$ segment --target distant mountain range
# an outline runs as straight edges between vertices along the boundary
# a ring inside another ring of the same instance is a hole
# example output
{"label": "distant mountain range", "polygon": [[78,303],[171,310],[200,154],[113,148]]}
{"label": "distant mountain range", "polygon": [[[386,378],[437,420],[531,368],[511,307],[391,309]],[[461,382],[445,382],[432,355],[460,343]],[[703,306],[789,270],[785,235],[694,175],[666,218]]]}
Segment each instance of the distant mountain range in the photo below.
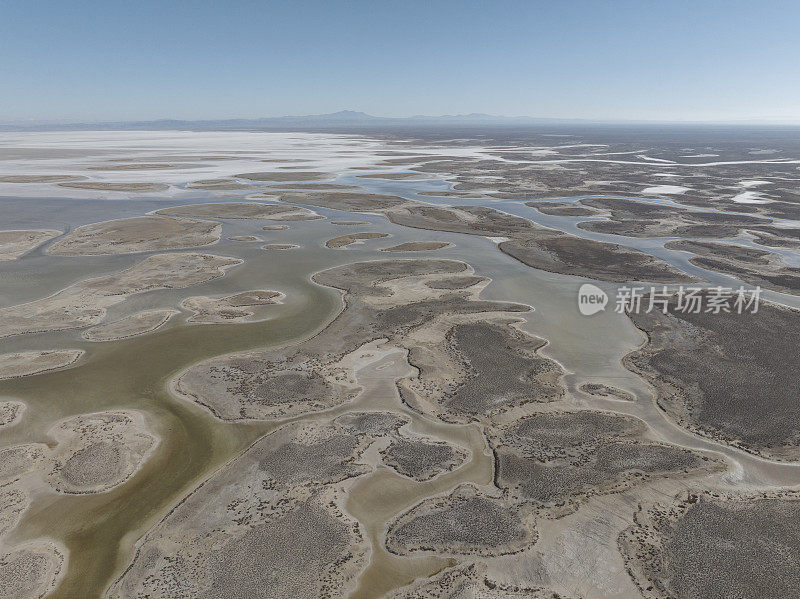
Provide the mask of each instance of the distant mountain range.
{"label": "distant mountain range", "polygon": [[[668,124],[692,126],[702,124],[698,122],[616,121],[584,119],[520,117],[498,116],[480,113],[435,116],[417,115],[409,117],[379,117],[356,111],[344,110],[339,112],[310,115],[271,117],[250,119],[190,120],[167,119],[146,121],[95,122],[91,123],[24,122],[0,124],[0,131],[111,130],[246,130],[359,132],[399,129],[450,128],[524,127],[571,125],[575,126],[598,125],[663,125]],[[766,120],[710,123],[704,124],[752,125],[759,126],[780,125],[778,122]]]}
{"label": "distant mountain range", "polygon": [[408,117],[379,117],[356,111],[345,110],[333,113],[310,115],[271,117],[251,119],[191,120],[166,119],[147,121],[134,121],[79,123],[13,123],[0,125],[0,130],[10,131],[31,130],[172,130],[177,129],[200,130],[313,130],[346,128],[351,129],[370,129],[378,127],[404,127],[454,125],[459,126],[516,125],[571,124],[586,123],[591,121],[576,119],[548,119],[544,118],[496,116],[479,113],[460,115],[427,116],[419,115]]}

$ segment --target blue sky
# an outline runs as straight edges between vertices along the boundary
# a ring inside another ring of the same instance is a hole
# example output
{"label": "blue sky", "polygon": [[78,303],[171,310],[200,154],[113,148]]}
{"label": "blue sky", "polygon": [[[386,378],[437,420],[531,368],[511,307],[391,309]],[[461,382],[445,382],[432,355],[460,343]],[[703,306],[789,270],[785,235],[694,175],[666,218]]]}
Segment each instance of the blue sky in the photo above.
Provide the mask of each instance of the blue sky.
{"label": "blue sky", "polygon": [[696,120],[764,119],[800,121],[800,1],[607,1],[381,2],[116,1],[98,2],[34,0],[0,0],[0,122],[19,120],[133,120],[163,118],[226,118],[318,113],[349,109],[389,116],[483,112],[494,114],[603,119]]}

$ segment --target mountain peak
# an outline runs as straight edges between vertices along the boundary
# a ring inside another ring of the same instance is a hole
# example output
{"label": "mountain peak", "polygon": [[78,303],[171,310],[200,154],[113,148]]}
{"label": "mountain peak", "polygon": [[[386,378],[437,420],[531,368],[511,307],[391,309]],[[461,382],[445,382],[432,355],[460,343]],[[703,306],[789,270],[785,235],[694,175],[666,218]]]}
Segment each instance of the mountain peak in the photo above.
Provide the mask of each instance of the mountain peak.
{"label": "mountain peak", "polygon": [[330,113],[326,115],[320,115],[318,116],[339,117],[351,117],[372,118],[376,118],[362,111],[346,110],[342,110],[336,112]]}

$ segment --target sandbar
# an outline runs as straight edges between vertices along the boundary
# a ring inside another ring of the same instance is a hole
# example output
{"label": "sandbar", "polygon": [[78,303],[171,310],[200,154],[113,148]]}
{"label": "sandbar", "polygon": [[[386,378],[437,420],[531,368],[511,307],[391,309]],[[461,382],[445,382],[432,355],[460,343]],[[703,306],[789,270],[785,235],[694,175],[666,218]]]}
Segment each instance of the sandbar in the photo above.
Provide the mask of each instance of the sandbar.
{"label": "sandbar", "polygon": [[360,243],[368,240],[386,237],[388,237],[389,233],[371,232],[361,232],[341,236],[333,238],[327,241],[325,245],[329,248],[337,249],[346,247],[356,243]]}
{"label": "sandbar", "polygon": [[0,354],[0,380],[32,375],[69,366],[78,361],[84,354],[84,350],[74,349],[64,350],[37,350],[12,353]]}
{"label": "sandbar", "polygon": [[47,230],[6,230],[0,231],[0,261],[14,260],[43,243],[62,234],[62,231],[45,229]]}
{"label": "sandbar", "polygon": [[171,317],[179,313],[177,310],[151,310],[132,314],[115,321],[94,326],[82,332],[82,337],[89,341],[100,342],[120,340],[145,334],[156,330],[168,322]]}
{"label": "sandbar", "polygon": [[178,289],[202,283],[223,276],[227,269],[242,263],[242,259],[196,253],[169,253],[150,256],[131,267],[116,273],[88,279],[72,285],[48,297],[21,304],[0,308],[0,338],[34,332],[56,331],[84,327],[99,323],[105,317],[107,308],[125,301],[127,296],[157,289]]}
{"label": "sandbar", "polygon": [[221,297],[196,296],[185,299],[180,303],[183,309],[191,311],[193,315],[188,318],[186,322],[201,323],[251,322],[259,318],[255,315],[260,312],[259,307],[280,303],[284,295],[276,291],[252,290]]}
{"label": "sandbar", "polygon": [[147,182],[110,182],[87,181],[83,182],[66,182],[56,184],[61,187],[79,189],[102,191],[127,192],[142,192],[140,193],[165,191],[169,189],[169,185],[161,183]]}
{"label": "sandbar", "polygon": [[214,222],[183,218],[172,218],[153,216],[144,216],[106,221],[79,226],[46,249],[49,254],[70,256],[122,254],[173,249],[185,249],[211,245],[219,241],[223,225]]}
{"label": "sandbar", "polygon": [[304,208],[276,204],[268,204],[253,202],[232,202],[226,203],[193,204],[173,207],[157,210],[156,214],[172,216],[229,219],[288,220],[293,217],[308,217],[321,218],[312,211]]}
{"label": "sandbar", "polygon": [[437,250],[452,246],[453,244],[447,242],[429,241],[415,241],[413,242],[408,242],[386,248],[381,249],[381,251],[390,252],[405,252],[428,251]]}

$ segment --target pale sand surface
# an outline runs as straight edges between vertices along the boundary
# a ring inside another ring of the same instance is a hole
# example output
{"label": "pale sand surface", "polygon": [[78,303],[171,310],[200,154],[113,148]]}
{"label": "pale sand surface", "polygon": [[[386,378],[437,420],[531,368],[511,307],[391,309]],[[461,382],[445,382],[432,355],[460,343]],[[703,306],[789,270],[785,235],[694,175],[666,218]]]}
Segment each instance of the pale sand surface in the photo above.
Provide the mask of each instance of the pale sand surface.
{"label": "pale sand surface", "polygon": [[245,242],[263,242],[264,240],[260,236],[250,235],[238,235],[236,236],[232,236],[228,237],[228,241]]}
{"label": "pale sand surface", "polygon": [[62,232],[57,230],[5,230],[0,232],[0,261],[13,260],[21,256],[36,247],[49,240],[62,234]]}
{"label": "pale sand surface", "polygon": [[68,494],[86,494],[106,492],[122,484],[133,475],[157,446],[160,439],[152,433],[141,412],[116,410],[93,413],[70,417],[55,423],[48,431],[48,436],[55,440],[55,444],[24,444],[7,447],[0,450],[3,461],[0,477],[4,484],[17,483],[21,489],[36,489],[38,481],[46,482],[52,491]]}
{"label": "pale sand surface", "polygon": [[287,190],[303,190],[326,191],[342,191],[346,190],[351,191],[357,191],[361,189],[358,186],[329,183],[285,183],[281,184],[271,184],[267,186],[270,190],[278,190],[282,191]]}
{"label": "pale sand surface", "polygon": [[41,539],[13,547],[0,553],[0,599],[24,599],[42,597],[46,596],[57,585],[60,575],[63,571],[66,559],[59,546],[46,539]]}
{"label": "pale sand surface", "polygon": [[211,245],[219,241],[222,229],[220,223],[182,218],[166,218],[151,216],[122,219],[95,223],[78,227],[50,246],[47,250],[50,254],[71,256],[88,255],[121,254],[174,249],[184,249]]}
{"label": "pale sand surface", "polygon": [[301,246],[294,244],[266,244],[261,246],[261,249],[269,251],[272,250],[287,250],[296,249]]}
{"label": "pale sand surface", "polygon": [[207,191],[234,191],[254,189],[254,186],[231,179],[211,179],[207,180],[201,180],[187,183],[187,189],[195,189]]}
{"label": "pale sand surface", "polygon": [[10,427],[18,423],[23,417],[26,407],[23,402],[11,400],[4,401],[0,401],[0,429],[4,427]]}
{"label": "pale sand surface", "polygon": [[53,464],[47,477],[49,482],[59,493],[80,494],[104,492],[122,484],[135,473],[156,447],[160,439],[151,433],[142,413],[134,411],[110,411],[91,414],[84,414],[61,421],[50,430],[50,435],[59,443],[46,459]]}
{"label": "pale sand surface", "polygon": [[86,177],[65,175],[0,175],[0,182],[5,183],[51,183],[65,181],[86,179],[84,178]]}
{"label": "pale sand surface", "polygon": [[285,297],[281,292],[265,290],[253,290],[222,297],[196,296],[185,299],[181,304],[181,308],[193,312],[193,316],[188,317],[187,322],[211,324],[215,323],[236,322],[251,322],[267,316],[264,307],[278,303]]}
{"label": "pale sand surface", "polygon": [[165,184],[150,182],[104,182],[82,181],[80,182],[68,182],[58,183],[59,186],[69,188],[90,190],[120,192],[135,192],[139,193],[158,192],[168,190],[169,186]]}
{"label": "pale sand surface", "polygon": [[404,252],[427,251],[439,250],[451,246],[449,242],[426,241],[426,242],[421,241],[419,242],[408,242],[385,248],[380,251],[391,252]]}
{"label": "pale sand surface", "polygon": [[197,164],[178,163],[174,164],[160,162],[154,163],[143,163],[132,163],[112,164],[92,166],[87,167],[88,170],[107,171],[124,171],[147,170],[174,169],[182,169],[199,168],[203,165]]}
{"label": "pale sand surface", "polygon": [[334,249],[344,248],[357,243],[362,243],[369,240],[381,238],[390,236],[386,233],[376,232],[363,232],[344,235],[330,239],[325,243],[326,247]]}
{"label": "pale sand surface", "polygon": [[359,178],[372,178],[377,179],[400,180],[417,180],[430,178],[432,176],[421,173],[407,172],[391,172],[387,173],[382,173],[358,175]]}
{"label": "pale sand surface", "polygon": [[47,371],[66,367],[78,361],[84,354],[84,350],[75,349],[47,350],[0,354],[0,380],[32,375]]}
{"label": "pale sand surface", "polygon": [[154,331],[167,323],[172,316],[180,313],[176,310],[151,310],[132,314],[115,321],[93,326],[82,332],[82,337],[89,341],[101,342],[118,340],[141,335]]}
{"label": "pale sand surface", "polygon": [[[30,504],[30,499],[28,493],[23,490],[20,486],[13,484],[5,484],[0,492],[0,540],[8,533],[16,528],[23,514]],[[0,542],[0,547],[5,543]]]}
{"label": "pale sand surface", "polygon": [[269,172],[242,173],[234,176],[238,178],[253,181],[267,181],[271,182],[282,181],[313,181],[329,179],[331,177],[329,173],[320,172],[306,171],[302,172],[296,171],[284,172],[273,171]]}
{"label": "pale sand surface", "polygon": [[290,220],[294,218],[308,218],[317,217],[313,211],[307,209],[276,204],[266,204],[254,202],[232,202],[226,203],[196,204],[167,208],[156,211],[156,214],[185,217],[203,217],[225,219],[255,219],[278,220]]}
{"label": "pale sand surface", "polygon": [[619,389],[613,386],[600,383],[584,383],[579,388],[582,392],[592,395],[605,398],[617,399],[621,401],[634,401],[635,397],[630,393],[621,389]]}

